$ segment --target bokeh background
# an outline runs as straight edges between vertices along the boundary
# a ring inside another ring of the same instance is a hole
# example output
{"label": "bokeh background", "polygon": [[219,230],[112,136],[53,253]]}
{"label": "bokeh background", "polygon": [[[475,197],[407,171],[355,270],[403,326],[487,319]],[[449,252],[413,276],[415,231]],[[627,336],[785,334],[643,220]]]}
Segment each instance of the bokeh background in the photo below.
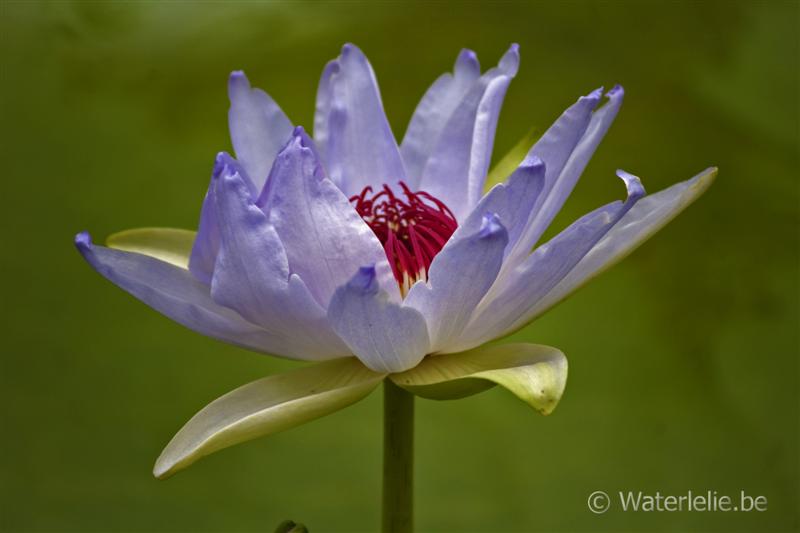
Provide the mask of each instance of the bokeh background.
{"label": "bokeh background", "polygon": [[[450,67],[460,47],[475,49],[488,68],[513,41],[521,44],[522,67],[509,92],[497,135],[496,155],[500,156],[533,126],[541,132],[582,93],[618,82],[627,88],[626,104],[554,227],[623,194],[614,169],[636,172],[653,192],[717,164],[721,175],[707,194],[632,256],[514,337],[562,348],[571,362],[565,398],[551,417],[541,417],[501,389],[456,402],[417,401],[416,521],[420,532],[635,531],[797,531],[799,525],[798,269],[798,2],[579,2],[525,3],[9,2],[0,2],[2,204],[2,357],[0,361],[0,529],[7,531],[270,531],[286,517],[304,522],[314,531],[376,531],[380,512],[381,394],[306,426],[220,452],[166,482],[153,479],[150,470],[162,447],[193,413],[215,397],[250,380],[297,366],[205,339],[163,318],[98,276],[82,261],[71,243],[76,231],[90,229],[98,241],[121,229],[145,226],[195,227],[215,152],[228,148],[226,75],[239,67],[278,101],[296,124],[311,125],[317,76],[345,41],[355,42],[368,54],[378,75],[387,112],[398,138],[429,82]],[[689,490],[767,496],[770,507],[763,513],[589,513],[585,500],[592,491],[640,490],[683,495]]]}

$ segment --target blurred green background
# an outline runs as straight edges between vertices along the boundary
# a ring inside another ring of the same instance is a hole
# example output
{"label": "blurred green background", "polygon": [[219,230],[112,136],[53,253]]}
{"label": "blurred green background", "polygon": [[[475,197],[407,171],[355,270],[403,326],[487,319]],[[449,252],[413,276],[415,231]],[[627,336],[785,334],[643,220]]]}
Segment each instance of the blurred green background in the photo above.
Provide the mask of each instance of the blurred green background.
{"label": "blurred green background", "polygon": [[[570,381],[555,414],[544,419],[500,389],[457,402],[417,401],[416,519],[419,532],[628,531],[795,531],[799,529],[798,269],[798,2],[361,3],[0,2],[0,56],[2,60],[3,272],[0,470],[0,530],[14,531],[270,531],[285,517],[304,522],[315,532],[376,531],[380,512],[381,394],[306,426],[220,452],[166,482],[153,480],[150,468],[163,446],[188,418],[210,400],[248,381],[297,365],[208,340],[165,319],[98,276],[80,259],[71,242],[76,231],[90,228],[97,241],[120,229],[145,226],[194,227],[216,151],[228,148],[226,79],[230,70],[244,68],[255,85],[266,88],[296,123],[311,126],[317,76],[346,40],[362,46],[377,72],[387,113],[399,138],[428,83],[450,67],[460,47],[472,47],[490,67],[511,42],[521,43],[522,67],[509,92],[497,135],[496,156],[508,150],[532,125],[542,132],[578,95],[619,81],[628,91],[622,112],[557,221],[558,227],[623,193],[613,171],[618,167],[637,173],[651,193],[717,164],[720,178],[704,197],[629,258],[515,337],[560,347],[570,359]],[[763,513],[589,513],[585,500],[592,491],[640,490],[680,495],[689,490],[767,496],[770,508]]]}

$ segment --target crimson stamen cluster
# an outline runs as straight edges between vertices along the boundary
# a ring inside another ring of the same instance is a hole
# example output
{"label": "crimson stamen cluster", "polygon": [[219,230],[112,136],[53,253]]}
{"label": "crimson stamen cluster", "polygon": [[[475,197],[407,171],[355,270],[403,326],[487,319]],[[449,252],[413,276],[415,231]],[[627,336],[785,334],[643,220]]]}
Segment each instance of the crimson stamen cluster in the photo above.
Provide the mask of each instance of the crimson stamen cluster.
{"label": "crimson stamen cluster", "polygon": [[370,227],[383,245],[386,254],[402,293],[406,294],[414,282],[421,279],[426,280],[430,265],[436,255],[444,246],[457,227],[456,218],[443,202],[423,191],[412,192],[404,182],[399,182],[404,198],[397,196],[387,184],[375,194],[369,185],[358,195],[352,196],[350,200],[361,217]]}

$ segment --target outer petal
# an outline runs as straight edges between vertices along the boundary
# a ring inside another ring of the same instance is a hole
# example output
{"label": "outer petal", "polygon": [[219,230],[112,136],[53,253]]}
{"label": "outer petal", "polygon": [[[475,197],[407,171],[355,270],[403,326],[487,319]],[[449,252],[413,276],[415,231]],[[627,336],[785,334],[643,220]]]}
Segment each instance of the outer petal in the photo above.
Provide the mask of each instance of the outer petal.
{"label": "outer petal", "polygon": [[216,304],[210,297],[208,287],[194,279],[187,270],[145,255],[106,248],[93,245],[89,234],[84,232],[77,235],[75,240],[76,246],[88,263],[102,275],[149,306],[188,328],[205,335],[233,344],[257,351],[309,360],[326,358],[323,351],[293,352],[287,340],[277,336],[247,321],[230,309]]}
{"label": "outer petal", "polygon": [[416,309],[424,315],[430,336],[432,352],[447,348],[461,336],[475,308],[492,284],[502,264],[504,250],[508,241],[508,233],[495,214],[486,214],[479,230],[470,236],[452,239],[436,257],[431,265],[428,283],[418,282],[411,289],[405,301],[407,305]]}
{"label": "outer petal", "polygon": [[505,388],[542,414],[550,414],[562,396],[566,384],[568,365],[563,353],[553,347],[530,344],[507,344],[492,346],[485,346],[466,352],[428,357],[416,367],[408,371],[390,376],[393,382],[411,392],[422,397],[438,400],[457,399],[481,392],[498,384]]}
{"label": "outer petal", "polygon": [[[480,338],[487,340],[509,334],[525,325],[568,296],[591,279],[625,257],[653,234],[665,225],[703,193],[711,184],[717,173],[717,168],[710,168],[689,180],[677,184],[667,189],[648,196],[637,202],[557,283],[535,300],[530,301],[524,311],[512,320],[506,320],[489,330],[485,325]],[[490,304],[496,307],[504,307],[499,300]],[[489,313],[481,311],[481,316],[488,317]],[[476,317],[474,323],[479,324],[481,319]],[[471,342],[479,343],[481,339],[477,338]]]}
{"label": "outer petal", "polygon": [[512,268],[529,254],[562,206],[573,189],[585,167],[616,116],[622,103],[624,92],[621,87],[617,86],[607,93],[609,102],[596,111],[592,111],[601,99],[602,89],[598,89],[589,95],[581,98],[561,116],[532,148],[526,159],[537,157],[543,160],[548,167],[545,176],[544,191],[532,212],[525,231],[509,255],[508,268]]}
{"label": "outer petal", "polygon": [[237,71],[231,74],[229,81],[229,96],[231,104],[229,112],[229,125],[231,137],[235,152],[258,191],[263,187],[275,156],[288,139],[292,131],[292,124],[272,98],[259,89],[252,89],[248,80],[243,72]]}
{"label": "outer petal", "polygon": [[385,115],[374,73],[366,57],[357,47],[346,43],[339,58],[325,68],[318,98],[318,115],[315,119],[315,131],[318,135],[316,141],[324,156],[331,179],[348,197],[357,194],[368,185],[374,186],[405,180],[406,176],[399,150]]}
{"label": "outer petal", "polygon": [[330,115],[333,102],[333,89],[331,83],[332,78],[339,73],[340,68],[338,60],[333,60],[328,62],[324,68],[318,85],[315,108],[313,134],[314,140],[321,158],[325,161],[327,156],[327,147],[330,141]]}
{"label": "outer petal", "polygon": [[514,44],[502,58],[497,68],[489,71],[475,83],[447,121],[424,168],[419,187],[444,201],[461,222],[480,198],[490,162],[496,126],[503,100],[510,81],[516,74],[519,62],[518,47]]}
{"label": "outer petal", "polygon": [[406,168],[409,187],[413,189],[417,188],[425,165],[451,115],[470,89],[480,76],[480,67],[477,56],[473,51],[465,49],[459,53],[452,74],[446,73],[439,77],[427,91],[415,110],[408,127],[400,148],[402,157]]}
{"label": "outer petal", "polygon": [[400,295],[385,253],[377,237],[361,218],[344,195],[325,175],[319,160],[309,145],[310,139],[298,127],[291,141],[278,156],[271,173],[268,185],[258,202],[277,232],[285,248],[290,269],[304,280],[318,303],[326,308],[335,289],[345,283],[357,268],[366,262],[375,264],[380,285],[388,288],[394,301],[399,301]]}
{"label": "outer petal", "polygon": [[235,444],[288,429],[339,410],[364,398],[381,382],[384,376],[370,371],[353,357],[323,363],[263,378],[243,386],[215,400],[196,414],[173,438],[156,461],[153,474],[163,479],[185,468],[206,455]]}
{"label": "outer petal", "polygon": [[220,234],[220,248],[211,285],[211,295],[216,302],[236,310],[250,321],[290,340],[296,351],[302,353],[313,349],[325,356],[347,356],[349,352],[327,324],[324,308],[316,302],[299,276],[290,272],[285,251],[275,230],[259,207],[254,204],[242,178],[235,168],[225,167],[215,180],[214,196]]}
{"label": "outer petal", "polygon": [[413,308],[390,302],[386,292],[379,287],[374,267],[361,267],[348,283],[336,290],[328,311],[328,317],[336,332],[365,365],[376,372],[390,373],[404,371],[417,365],[429,350],[429,339],[424,317]]}

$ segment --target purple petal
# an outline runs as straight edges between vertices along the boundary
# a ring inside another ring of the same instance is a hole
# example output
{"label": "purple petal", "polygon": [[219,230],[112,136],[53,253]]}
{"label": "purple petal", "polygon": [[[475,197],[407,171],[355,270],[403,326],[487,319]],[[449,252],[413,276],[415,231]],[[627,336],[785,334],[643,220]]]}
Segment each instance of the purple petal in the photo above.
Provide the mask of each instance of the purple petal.
{"label": "purple petal", "polygon": [[384,112],[375,75],[366,57],[355,45],[347,44],[342,49],[342,54],[325,68],[319,89],[315,130],[317,145],[324,156],[331,180],[349,197],[359,193],[367,186],[377,187],[385,183],[392,184],[406,179],[406,175],[397,145]]}
{"label": "purple petal", "polygon": [[289,268],[304,280],[317,301],[326,308],[336,288],[345,283],[353,272],[365,262],[375,263],[381,285],[389,289],[395,302],[400,300],[399,291],[382,245],[370,228],[361,218],[341,191],[327,178],[317,157],[309,146],[310,140],[299,126],[291,141],[279,154],[273,167],[268,184],[258,202],[282,242],[287,254]]}
{"label": "purple petal", "polygon": [[496,126],[503,100],[510,81],[515,76],[519,62],[518,47],[514,44],[503,57],[498,67],[489,71],[474,83],[447,120],[422,171],[419,188],[443,200],[453,212],[461,222],[477,203],[480,198],[490,162]]}
{"label": "purple petal", "polygon": [[374,266],[360,268],[348,283],[338,288],[334,294],[328,312],[329,319],[335,331],[361,361],[373,371],[390,373],[404,371],[417,365],[429,350],[429,340],[424,317],[413,308],[391,302],[385,291],[380,288]]}
{"label": "purple petal", "polygon": [[229,96],[231,104],[229,112],[229,128],[233,146],[237,157],[258,191],[262,188],[266,180],[273,161],[280,148],[285,144],[292,132],[292,124],[272,98],[260,89],[252,89],[248,80],[243,72],[237,71],[232,73],[229,79]]}
{"label": "purple petal", "polygon": [[594,111],[602,96],[602,90],[598,89],[586,97],[581,97],[578,102],[565,111],[562,115],[534,146],[529,153],[526,159],[537,157],[543,160],[548,167],[545,175],[544,192],[533,209],[525,231],[509,255],[508,267],[514,267],[529,254],[562,206],[573,189],[585,167],[616,116],[622,103],[624,92],[621,87],[617,86],[607,93],[608,103]]}
{"label": "purple petal", "polygon": [[407,173],[408,184],[413,190],[417,188],[425,165],[447,121],[466,95],[467,92],[480,77],[480,66],[476,55],[473,51],[464,49],[459,54],[452,74],[448,73],[442,75],[435,81],[425,94],[415,110],[408,127],[400,148]]}
{"label": "purple petal", "polygon": [[425,317],[431,340],[431,352],[446,348],[460,337],[474,310],[493,283],[502,263],[504,250],[508,242],[508,234],[496,214],[486,214],[479,229],[471,235],[452,238],[431,264],[428,282],[417,282],[410,290],[405,303],[421,312]]}
{"label": "purple petal", "polygon": [[75,241],[76,247],[90,265],[99,273],[141,301],[184,326],[201,334],[252,350],[299,359],[312,360],[330,358],[331,354],[321,350],[296,351],[291,339],[283,338],[247,321],[231,309],[219,305],[212,300],[207,286],[198,281],[186,270],[145,255],[121,251],[93,245],[89,234],[85,232],[77,235]]}
{"label": "purple petal", "polygon": [[625,182],[628,195],[624,202],[617,201],[602,207],[582,217],[544,245],[539,247],[498,286],[494,287],[471,320],[466,333],[454,345],[446,347],[448,351],[462,351],[507,333],[528,310],[549,293],[635,204],[645,193],[638,178],[619,170],[618,174]]}
{"label": "purple petal", "polygon": [[214,197],[220,235],[220,245],[211,286],[211,297],[218,303],[234,309],[250,321],[285,337],[305,349],[321,350],[325,354],[345,355],[349,353],[327,324],[324,308],[316,302],[300,276],[290,272],[286,253],[275,229],[269,224],[266,216],[252,200],[246,185],[235,168],[225,167],[214,182]]}

